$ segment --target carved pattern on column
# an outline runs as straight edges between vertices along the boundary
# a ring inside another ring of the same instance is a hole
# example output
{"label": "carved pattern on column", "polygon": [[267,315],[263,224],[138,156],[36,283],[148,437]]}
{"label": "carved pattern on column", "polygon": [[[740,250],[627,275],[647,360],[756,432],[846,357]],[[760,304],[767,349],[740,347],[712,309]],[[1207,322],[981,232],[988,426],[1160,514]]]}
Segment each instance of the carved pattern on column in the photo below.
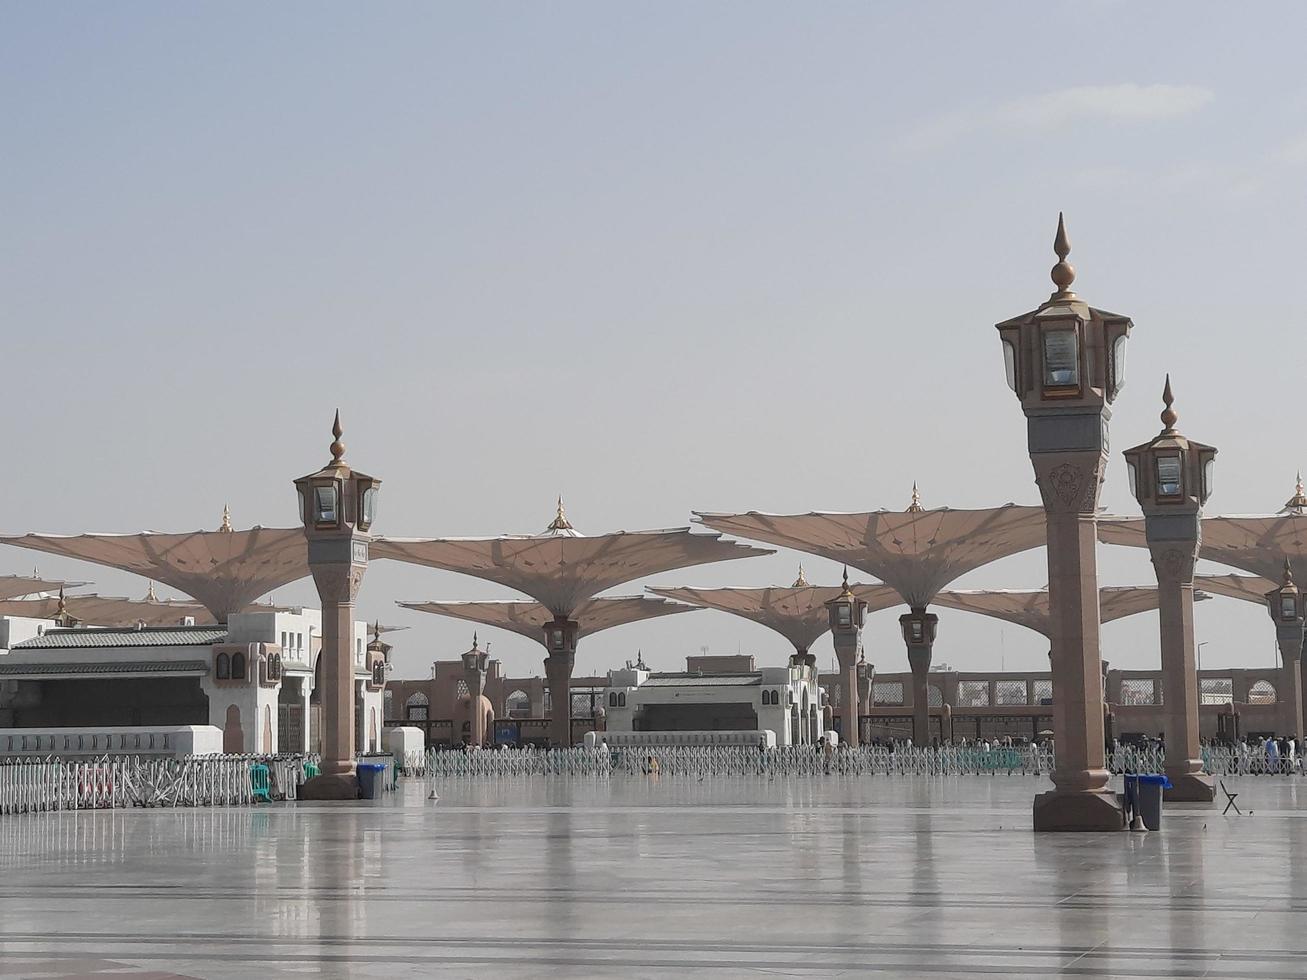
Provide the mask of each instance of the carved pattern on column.
{"label": "carved pattern on column", "polygon": [[1184,550],[1177,548],[1168,548],[1154,553],[1152,559],[1159,576],[1165,575],[1170,578],[1178,578],[1183,581],[1192,579],[1195,556],[1193,550]]}
{"label": "carved pattern on column", "polygon": [[1051,493],[1065,508],[1070,509],[1080,502],[1086,476],[1084,470],[1076,464],[1065,462],[1057,465],[1050,469],[1045,477],[1046,493]]}

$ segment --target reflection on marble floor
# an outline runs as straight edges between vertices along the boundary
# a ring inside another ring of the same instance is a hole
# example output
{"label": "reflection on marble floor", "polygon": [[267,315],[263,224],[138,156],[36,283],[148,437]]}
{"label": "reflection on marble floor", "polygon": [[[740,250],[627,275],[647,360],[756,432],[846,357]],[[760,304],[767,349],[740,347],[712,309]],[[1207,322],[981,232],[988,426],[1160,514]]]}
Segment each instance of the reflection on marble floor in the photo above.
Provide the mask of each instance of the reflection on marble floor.
{"label": "reflection on marble floor", "polygon": [[1029,800],[1047,783],[1034,777],[999,777],[683,781],[679,780],[444,782],[434,804],[420,782],[385,803],[342,807],[324,804],[224,810],[143,810],[34,815],[0,818],[0,977],[450,977],[913,976],[945,977],[1020,976],[1301,978],[1307,974],[1307,933],[1298,925],[1307,909],[1307,779],[1247,777],[1236,786],[1248,817],[1221,816],[1219,807],[1169,806],[1161,834],[1032,835]]}

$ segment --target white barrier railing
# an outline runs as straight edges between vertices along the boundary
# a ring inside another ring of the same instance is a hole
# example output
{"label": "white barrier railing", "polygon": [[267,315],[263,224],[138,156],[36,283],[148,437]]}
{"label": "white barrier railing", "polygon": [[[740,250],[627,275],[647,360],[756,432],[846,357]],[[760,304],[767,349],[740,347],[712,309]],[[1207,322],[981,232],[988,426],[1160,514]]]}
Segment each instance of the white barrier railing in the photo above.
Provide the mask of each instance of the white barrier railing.
{"label": "white barrier railing", "polygon": [[429,751],[425,764],[426,773],[434,777],[501,777],[530,775],[607,776],[656,772],[669,775],[724,776],[806,776],[830,773],[848,775],[896,774],[908,775],[1043,774],[1051,770],[1052,752],[1038,747],[980,749],[969,747],[920,748],[869,746],[856,749],[842,748],[827,756],[808,745],[764,748],[746,746],[652,746],[635,748],[506,749],[470,751]]}

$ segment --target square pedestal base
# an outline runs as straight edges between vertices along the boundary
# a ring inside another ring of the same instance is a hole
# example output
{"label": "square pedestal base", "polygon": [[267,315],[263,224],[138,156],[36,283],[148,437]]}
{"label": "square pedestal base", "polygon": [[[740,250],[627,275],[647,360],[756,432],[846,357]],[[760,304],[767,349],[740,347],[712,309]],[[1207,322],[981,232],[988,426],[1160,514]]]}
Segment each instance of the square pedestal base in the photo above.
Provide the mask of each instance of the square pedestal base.
{"label": "square pedestal base", "polygon": [[1191,773],[1183,775],[1168,775],[1173,788],[1163,790],[1163,801],[1168,802],[1187,802],[1210,803],[1214,802],[1216,795],[1215,777],[1205,773],[1197,774]]}
{"label": "square pedestal base", "polygon": [[311,778],[298,788],[297,797],[303,801],[357,801],[360,797],[360,789],[357,776],[352,773],[331,775],[323,774]]}
{"label": "square pedestal base", "polygon": [[1036,795],[1033,808],[1034,830],[1038,832],[1113,832],[1126,830],[1125,811],[1116,793],[1106,790],[1099,792],[1061,792],[1054,790]]}

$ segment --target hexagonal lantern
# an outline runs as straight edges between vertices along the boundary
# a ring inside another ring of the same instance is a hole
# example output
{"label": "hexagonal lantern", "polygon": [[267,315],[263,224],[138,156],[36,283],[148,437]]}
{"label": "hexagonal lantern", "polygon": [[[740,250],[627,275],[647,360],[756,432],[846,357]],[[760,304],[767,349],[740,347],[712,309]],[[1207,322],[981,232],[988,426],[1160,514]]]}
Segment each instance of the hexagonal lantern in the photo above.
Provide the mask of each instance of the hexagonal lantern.
{"label": "hexagonal lantern", "polygon": [[1174,400],[1168,375],[1163,394],[1165,408],[1161,416],[1165,427],[1160,434],[1149,442],[1124,451],[1131,492],[1144,510],[1145,516],[1184,512],[1197,513],[1211,495],[1217,449],[1191,440],[1177,432],[1174,427],[1178,417],[1172,407]]}

